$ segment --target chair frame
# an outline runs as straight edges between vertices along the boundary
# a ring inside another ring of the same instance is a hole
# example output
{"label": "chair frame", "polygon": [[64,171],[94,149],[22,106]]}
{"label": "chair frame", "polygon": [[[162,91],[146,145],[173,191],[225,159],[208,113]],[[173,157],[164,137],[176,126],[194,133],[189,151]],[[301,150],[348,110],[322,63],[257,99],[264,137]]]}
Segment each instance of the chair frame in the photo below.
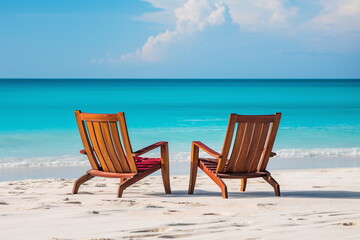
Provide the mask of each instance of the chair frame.
{"label": "chair frame", "polygon": [[[83,113],[77,110],[75,114],[76,119],[80,135],[85,149],[79,152],[85,154],[88,158],[92,168],[75,181],[72,192],[74,194],[78,193],[79,188],[82,184],[96,176],[110,178],[119,178],[120,182],[117,193],[117,197],[122,197],[123,191],[128,187],[156,171],[161,169],[163,183],[166,194],[171,194],[170,182],[169,163],[168,142],[163,141],[155,143],[133,153],[128,133],[124,113],[120,112],[116,114],[101,114]],[[159,164],[155,164],[144,171],[139,170],[135,159],[144,154],[160,147],[161,160]],[[103,140],[95,143],[92,140],[96,132],[102,136]],[[121,129],[119,135],[118,124]],[[91,129],[92,133],[89,132],[89,126]],[[120,133],[123,140],[121,142]],[[101,125],[101,127],[95,127]],[[93,122],[89,125],[87,124]]]}
{"label": "chair frame", "polygon": [[[212,149],[200,141],[192,141],[190,165],[190,174],[188,194],[193,194],[195,187],[198,167],[214,181],[221,189],[223,198],[228,198],[227,186],[222,179],[231,178],[241,179],[241,184],[240,191],[244,192],[246,188],[248,178],[254,178],[261,177],[273,187],[276,196],[280,196],[280,186],[266,169],[270,157],[277,155],[272,150],[281,118],[281,113],[277,113],[273,115],[242,115],[232,114],[230,115],[224,143],[221,154]],[[250,162],[246,159],[249,152],[250,144],[252,137],[248,137],[248,141],[243,140],[243,143],[236,139],[233,141],[234,132],[236,123],[249,124],[253,124],[252,131],[250,128],[249,133],[241,132],[239,124],[235,139],[239,136],[243,139],[247,136],[254,134],[256,124],[263,124],[262,129],[265,123],[268,129],[265,135],[258,131],[256,140],[264,142],[264,148],[259,150],[252,150],[252,159],[259,158],[257,163]],[[231,146],[235,149],[244,147],[246,153],[242,159],[240,155],[241,150],[238,150],[238,162],[232,159],[232,153],[230,158],[228,158]],[[213,159],[199,158],[199,148],[213,157]],[[229,171],[230,167],[233,170]]]}

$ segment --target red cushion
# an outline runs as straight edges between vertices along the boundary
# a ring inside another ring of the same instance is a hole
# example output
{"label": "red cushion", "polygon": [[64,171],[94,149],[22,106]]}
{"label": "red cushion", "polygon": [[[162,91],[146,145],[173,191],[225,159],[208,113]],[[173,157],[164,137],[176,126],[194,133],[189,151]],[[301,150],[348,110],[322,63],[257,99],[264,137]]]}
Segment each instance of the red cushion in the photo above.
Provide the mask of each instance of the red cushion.
{"label": "red cushion", "polygon": [[141,172],[145,171],[158,164],[160,164],[161,160],[161,158],[150,158],[136,157],[135,160],[138,170]]}

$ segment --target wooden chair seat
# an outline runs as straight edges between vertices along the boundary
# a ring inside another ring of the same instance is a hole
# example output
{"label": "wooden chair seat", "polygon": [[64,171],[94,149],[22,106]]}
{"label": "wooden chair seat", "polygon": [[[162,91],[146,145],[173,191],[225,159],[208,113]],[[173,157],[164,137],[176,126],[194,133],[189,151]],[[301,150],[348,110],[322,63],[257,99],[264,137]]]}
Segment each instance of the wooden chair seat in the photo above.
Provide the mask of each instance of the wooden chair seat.
{"label": "wooden chair seat", "polygon": [[217,167],[218,165],[218,161],[217,159],[207,158],[199,158],[200,169],[205,168],[217,176],[223,178],[249,178],[264,177],[269,175],[269,172],[266,171],[249,173],[246,172],[242,173],[233,173],[229,174],[225,173],[220,173],[216,172]]}
{"label": "wooden chair seat", "polygon": [[[136,157],[135,160],[136,165],[139,173],[141,172],[145,172],[153,170],[157,170],[161,168],[161,158],[150,158]],[[134,177],[137,173],[118,173],[106,172],[92,169],[87,171],[87,174],[89,174],[93,176],[105,177],[112,178],[124,178],[126,179]]]}

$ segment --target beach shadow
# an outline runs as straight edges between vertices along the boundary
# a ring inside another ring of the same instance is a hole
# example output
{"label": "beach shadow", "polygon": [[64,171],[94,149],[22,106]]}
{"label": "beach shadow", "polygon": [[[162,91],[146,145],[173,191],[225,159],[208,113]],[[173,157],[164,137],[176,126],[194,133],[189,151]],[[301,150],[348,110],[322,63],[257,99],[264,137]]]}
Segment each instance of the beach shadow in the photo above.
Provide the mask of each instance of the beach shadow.
{"label": "beach shadow", "polygon": [[[314,191],[281,191],[281,198],[289,198],[293,197],[302,198],[327,198],[332,199],[360,199],[360,192],[346,191],[327,191],[325,190],[321,191],[318,190]],[[194,194],[189,195],[186,190],[177,190],[172,192],[172,194],[166,195],[160,192],[158,193],[150,193],[145,195],[151,196],[164,197],[164,196],[169,197],[187,197],[192,198],[215,197],[221,197],[221,191],[215,191],[195,190]],[[229,198],[262,198],[275,197],[273,191],[260,191],[254,192],[251,191],[247,192],[228,192]]]}
{"label": "beach shadow", "polygon": [[283,197],[287,197],[314,198],[324,198],[343,199],[360,199],[360,192],[348,191],[334,191],[324,190],[320,191],[319,190],[315,191],[284,191],[282,194]]}
{"label": "beach shadow", "polygon": [[[144,195],[153,196],[161,197],[159,196],[174,197],[186,197],[193,198],[214,197],[222,197],[221,191],[210,191],[202,190],[198,189],[200,190],[195,190],[194,194],[188,194],[187,190],[176,190],[171,192],[173,193],[169,195],[165,195],[165,194],[160,192],[158,193],[150,193]],[[247,198],[268,197],[274,197],[274,193],[270,191],[268,192],[228,192],[229,198]]]}
{"label": "beach shadow", "polygon": [[161,197],[159,196],[174,197],[190,197],[194,196],[199,197],[208,197],[221,196],[221,192],[210,191],[198,190],[194,193],[196,194],[190,195],[188,194],[187,190],[172,190],[172,194],[166,194],[162,192],[152,193],[147,193],[143,195],[152,196],[156,196]]}

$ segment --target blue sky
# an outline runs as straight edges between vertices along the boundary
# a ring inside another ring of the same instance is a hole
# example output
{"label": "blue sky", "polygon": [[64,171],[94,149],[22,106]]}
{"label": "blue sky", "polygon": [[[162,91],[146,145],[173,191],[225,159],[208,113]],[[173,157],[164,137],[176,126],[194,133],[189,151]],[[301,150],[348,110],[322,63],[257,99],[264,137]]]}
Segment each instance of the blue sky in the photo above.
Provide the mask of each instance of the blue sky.
{"label": "blue sky", "polygon": [[0,0],[0,78],[360,78],[360,0],[315,0],[311,1],[289,0],[149,0],[144,1],[130,0],[65,0],[61,1],[31,0]]}

